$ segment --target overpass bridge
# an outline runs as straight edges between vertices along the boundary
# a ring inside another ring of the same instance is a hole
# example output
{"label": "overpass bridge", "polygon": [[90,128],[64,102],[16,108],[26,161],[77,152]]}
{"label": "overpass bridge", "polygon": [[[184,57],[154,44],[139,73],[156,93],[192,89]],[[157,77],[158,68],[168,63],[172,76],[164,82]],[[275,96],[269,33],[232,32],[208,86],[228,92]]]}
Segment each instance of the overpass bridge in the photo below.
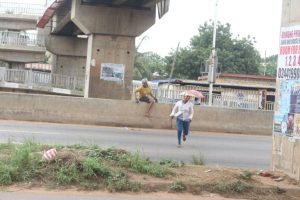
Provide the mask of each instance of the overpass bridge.
{"label": "overpass bridge", "polygon": [[43,5],[22,3],[18,3],[0,2],[0,60],[8,63],[10,68],[25,69],[25,63],[32,62],[40,62],[44,61],[45,57],[46,48],[45,47],[45,38],[47,34],[47,30],[41,30],[36,33],[29,33],[28,31],[36,30],[36,24],[38,20],[43,13],[45,9]]}
{"label": "overpass bridge", "polygon": [[51,28],[51,34],[46,41],[46,49],[54,55],[52,66],[53,73],[60,74],[67,74],[71,76],[84,77],[85,81],[84,97],[88,97],[114,99],[131,99],[130,91],[132,84],[134,57],[136,52],[135,45],[135,38],[155,24],[156,9],[160,18],[168,11],[170,0],[55,0],[46,10],[44,14],[37,24],[37,28]]}

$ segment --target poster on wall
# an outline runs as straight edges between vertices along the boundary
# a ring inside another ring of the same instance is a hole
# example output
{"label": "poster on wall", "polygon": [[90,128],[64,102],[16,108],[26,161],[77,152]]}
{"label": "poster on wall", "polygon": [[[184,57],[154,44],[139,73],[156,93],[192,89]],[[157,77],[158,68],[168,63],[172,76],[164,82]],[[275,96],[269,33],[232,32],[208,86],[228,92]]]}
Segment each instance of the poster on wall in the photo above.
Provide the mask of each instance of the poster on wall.
{"label": "poster on wall", "polygon": [[101,80],[114,81],[119,82],[123,82],[124,80],[124,72],[125,68],[124,64],[106,63],[101,63],[100,78]]}
{"label": "poster on wall", "polygon": [[300,25],[295,25],[297,26],[282,27],[280,37],[280,45],[278,57],[277,78],[277,94],[274,119],[274,126],[273,133],[295,138],[300,138],[300,75]]}

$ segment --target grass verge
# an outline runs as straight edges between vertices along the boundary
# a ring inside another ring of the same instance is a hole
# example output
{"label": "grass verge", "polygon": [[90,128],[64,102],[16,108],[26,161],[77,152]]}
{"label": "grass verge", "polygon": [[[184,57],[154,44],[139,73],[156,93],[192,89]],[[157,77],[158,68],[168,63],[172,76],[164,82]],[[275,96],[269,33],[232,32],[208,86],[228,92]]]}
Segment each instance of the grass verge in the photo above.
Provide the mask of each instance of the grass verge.
{"label": "grass verge", "polygon": [[118,192],[129,191],[136,192],[140,191],[151,192],[155,191],[186,192],[197,194],[205,192],[217,193],[227,197],[247,198],[260,200],[283,199],[290,199],[286,194],[276,194],[276,188],[268,187],[259,182],[254,171],[228,170],[203,166],[205,163],[203,156],[193,156],[192,165],[181,163],[177,163],[171,160],[152,161],[138,152],[132,153],[119,149],[111,148],[103,149],[98,146],[88,146],[76,145],[68,146],[54,145],[58,152],[57,157],[51,161],[47,161],[42,158],[43,152],[54,147],[36,143],[30,140],[26,140],[23,144],[17,145],[10,142],[6,144],[0,144],[0,185],[5,186],[9,186],[15,184],[26,184],[31,183],[32,186],[40,186],[54,188],[63,188],[74,187],[85,190],[108,190],[112,192]]}

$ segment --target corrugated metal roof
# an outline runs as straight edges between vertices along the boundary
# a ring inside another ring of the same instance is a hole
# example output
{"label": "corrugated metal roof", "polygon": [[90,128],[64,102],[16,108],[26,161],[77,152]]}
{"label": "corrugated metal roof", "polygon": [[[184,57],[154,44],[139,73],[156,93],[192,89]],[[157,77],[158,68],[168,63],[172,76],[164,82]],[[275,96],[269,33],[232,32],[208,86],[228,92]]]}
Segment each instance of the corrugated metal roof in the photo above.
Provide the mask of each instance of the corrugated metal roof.
{"label": "corrugated metal roof", "polygon": [[268,80],[276,80],[276,77],[268,76],[253,75],[245,74],[234,74],[226,73],[222,73],[221,75],[220,73],[220,77],[228,77],[243,78],[257,79]]}
{"label": "corrugated metal roof", "polygon": [[38,22],[36,26],[39,28],[44,28],[46,25],[54,15],[57,9],[63,5],[66,1],[67,0],[55,0],[46,10],[44,13],[44,14],[40,20]]}

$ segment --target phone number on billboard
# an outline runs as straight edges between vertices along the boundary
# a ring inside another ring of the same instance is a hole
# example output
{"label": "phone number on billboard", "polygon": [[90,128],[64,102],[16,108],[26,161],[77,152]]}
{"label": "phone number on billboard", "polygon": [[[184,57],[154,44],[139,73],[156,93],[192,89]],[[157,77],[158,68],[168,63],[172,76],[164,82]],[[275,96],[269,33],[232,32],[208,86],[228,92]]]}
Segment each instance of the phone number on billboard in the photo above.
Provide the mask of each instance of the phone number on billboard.
{"label": "phone number on billboard", "polygon": [[300,68],[298,67],[296,68],[279,68],[278,70],[277,77],[280,79],[300,79]]}

